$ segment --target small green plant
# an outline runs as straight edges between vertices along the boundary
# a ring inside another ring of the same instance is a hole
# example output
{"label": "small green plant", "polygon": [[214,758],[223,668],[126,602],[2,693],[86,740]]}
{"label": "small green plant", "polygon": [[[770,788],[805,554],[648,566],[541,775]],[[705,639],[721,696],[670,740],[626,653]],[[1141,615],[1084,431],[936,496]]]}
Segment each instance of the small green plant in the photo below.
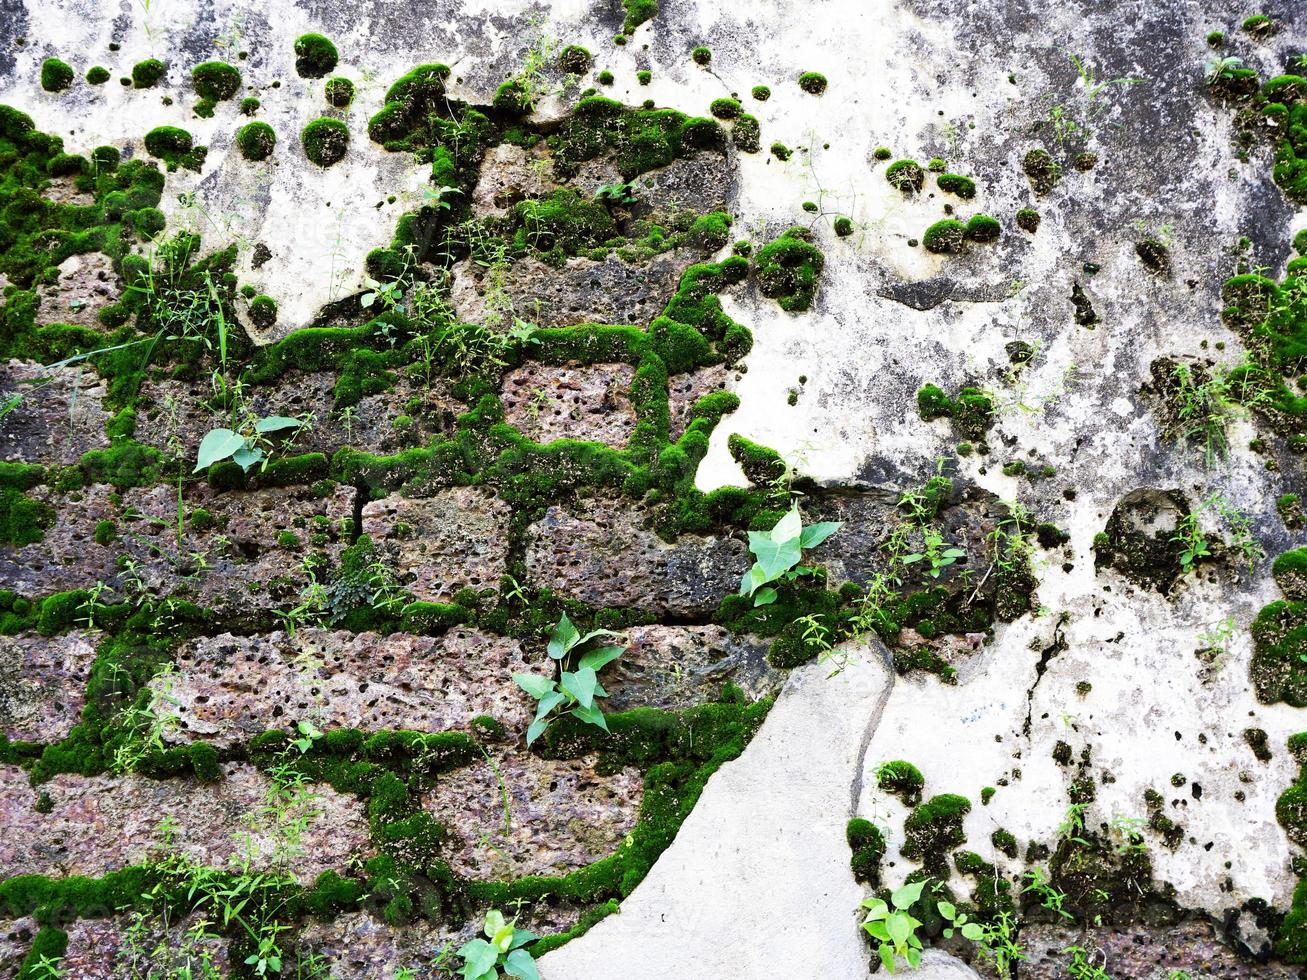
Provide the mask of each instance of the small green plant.
{"label": "small green plant", "polygon": [[635,189],[634,185],[628,182],[601,185],[595,192],[595,199],[611,204],[628,205],[639,203],[639,197],[634,193]]}
{"label": "small green plant", "polygon": [[1103,956],[1102,950],[1090,951],[1076,944],[1065,948],[1061,952],[1065,954],[1070,954],[1071,959],[1067,966],[1067,971],[1074,980],[1111,980],[1110,976],[1105,970],[1102,963],[1098,962],[1098,958]]}
{"label": "small green plant", "polygon": [[990,922],[971,921],[948,902],[940,902],[938,908],[940,916],[952,925],[944,928],[944,937],[951,937],[955,929],[965,938],[975,944],[982,961],[988,963],[1001,980],[1007,980],[1012,974],[1012,969],[1015,963],[1026,958],[1024,952],[1016,940],[1016,921],[1010,912],[1002,911]]}
{"label": "small green plant", "polygon": [[[1062,918],[1074,921],[1074,916],[1064,908],[1067,895],[1059,891],[1053,886],[1042,868],[1035,867],[1025,873],[1026,886],[1022,890],[1022,894],[1032,893],[1039,899],[1042,906]],[[1083,827],[1083,819],[1077,811],[1073,817],[1069,818],[1072,822],[1070,830],[1059,829],[1059,835],[1068,837],[1075,842],[1086,844],[1082,839],[1070,835]]]}
{"label": "small green plant", "polygon": [[1233,74],[1235,70],[1242,66],[1243,61],[1240,57],[1227,56],[1209,59],[1206,65],[1204,75],[1206,83],[1210,86]]}
{"label": "small green plant", "polygon": [[926,561],[930,566],[927,572],[932,578],[939,578],[943,569],[955,563],[958,559],[966,556],[965,549],[954,547],[945,547],[945,542],[941,534],[932,527],[926,527],[923,531],[923,551],[902,556],[899,561],[905,565]]}
{"label": "small green plant", "polygon": [[920,898],[925,882],[915,882],[904,886],[893,892],[889,903],[877,897],[868,898],[861,903],[868,911],[861,927],[874,939],[881,962],[889,973],[895,973],[897,961],[902,958],[914,970],[921,963],[922,944],[916,930],[923,924],[908,911]]}
{"label": "small green plant", "polygon": [[273,436],[279,433],[293,433],[299,430],[306,424],[304,419],[281,416],[268,416],[257,419],[250,428],[239,431],[223,427],[212,429],[203,437],[197,452],[197,461],[192,473],[204,471],[216,463],[229,459],[236,463],[245,473],[257,464],[266,470]]}
{"label": "small green plant", "polygon": [[529,931],[516,928],[515,920],[506,920],[501,912],[493,909],[487,913],[483,927],[485,938],[477,937],[460,947],[456,955],[464,961],[457,974],[465,980],[497,980],[500,976],[514,977],[520,980],[540,980],[532,955],[525,947],[539,938]]}
{"label": "small green plant", "polygon": [[753,597],[755,608],[776,601],[778,591],[768,584],[776,581],[792,582],[802,575],[811,574],[811,570],[799,565],[804,550],[814,548],[833,534],[842,526],[841,522],[822,522],[804,527],[797,503],[768,531],[749,531],[749,546],[756,561],[743,578],[739,594]]}
{"label": "small green plant", "polygon": [[1169,540],[1181,545],[1180,563],[1183,570],[1188,571],[1199,560],[1211,557],[1212,554],[1206,534],[1200,527],[1196,513],[1189,513],[1181,516],[1177,522],[1175,533]]}
{"label": "small green plant", "polygon": [[563,715],[571,715],[586,723],[609,731],[605,717],[595,699],[608,696],[598,681],[597,672],[624,653],[624,646],[600,643],[606,639],[619,638],[618,634],[605,630],[595,630],[582,635],[564,613],[553,630],[547,646],[548,656],[558,664],[558,678],[553,678],[535,674],[513,673],[513,681],[524,691],[538,701],[536,714],[527,731],[528,746],[541,736],[557,718]]}

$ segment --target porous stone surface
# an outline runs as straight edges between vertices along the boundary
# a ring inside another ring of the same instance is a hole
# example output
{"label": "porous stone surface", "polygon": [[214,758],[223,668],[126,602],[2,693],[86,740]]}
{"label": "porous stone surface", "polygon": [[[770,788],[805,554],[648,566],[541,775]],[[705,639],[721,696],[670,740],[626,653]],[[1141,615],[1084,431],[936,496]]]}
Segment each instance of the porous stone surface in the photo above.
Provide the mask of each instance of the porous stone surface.
{"label": "porous stone surface", "polygon": [[[511,263],[502,287],[518,316],[541,327],[560,327],[586,323],[645,324],[662,310],[674,292],[682,272],[695,258],[688,250],[679,249],[654,256],[643,262],[629,262],[612,253],[601,259],[578,257],[568,258],[561,269],[529,256]],[[451,301],[462,318],[478,323],[486,320],[486,291],[489,286],[484,271],[469,261],[456,267]]]}
{"label": "porous stone surface", "polygon": [[252,820],[264,803],[269,787],[267,779],[247,764],[227,763],[217,783],[205,784],[189,779],[154,780],[134,775],[125,777],[60,775],[39,787],[48,804],[38,807],[38,791],[29,786],[26,773],[12,766],[0,767],[0,794],[7,817],[7,831],[0,843],[0,872],[6,877],[20,873],[94,877],[147,860],[165,849],[156,829],[165,818],[172,822],[171,842],[166,848],[198,862],[219,866],[249,852],[256,866],[268,866],[275,860],[289,861],[286,871],[304,883],[325,870],[343,868],[349,857],[369,852],[367,821],[359,802],[324,786],[314,787],[311,799],[303,804],[307,822],[295,854],[276,855],[276,838]]}
{"label": "porous stone surface", "polygon": [[58,266],[58,281],[39,289],[40,304],[37,314],[37,321],[44,324],[56,323],[73,325],[98,330],[105,330],[98,318],[101,310],[118,299],[122,289],[122,284],[108,257],[98,252],[82,255],[72,255]]}
{"label": "porous stone surface", "polygon": [[84,689],[96,652],[92,637],[79,630],[53,637],[44,637],[34,634],[0,637],[0,732],[12,741],[53,742],[63,738],[77,722],[80,711],[85,702]]}
{"label": "porous stone surface", "polygon": [[84,364],[53,368],[16,360],[0,366],[0,405],[18,400],[0,419],[0,450],[5,461],[67,465],[77,462],[86,451],[108,446],[109,440],[104,430],[110,416],[103,406],[106,389],[93,368]]}
{"label": "porous stone surface", "polygon": [[1169,980],[1177,970],[1194,977],[1226,978],[1232,980],[1263,978],[1270,980],[1289,980],[1298,973],[1285,965],[1244,960],[1221,941],[1210,924],[1199,920],[1156,929],[1143,926],[1119,929],[1082,930],[1038,923],[1023,930],[1022,939],[1028,955],[1021,965],[1021,976],[1040,980],[1056,980],[1070,976],[1063,951],[1069,947],[1078,946],[1085,950],[1087,958],[1112,976],[1134,980]]}
{"label": "porous stone surface", "polygon": [[736,636],[719,626],[648,626],[632,627],[623,634],[627,649],[604,675],[604,685],[610,696],[606,707],[617,710],[641,706],[678,709],[709,701],[721,694],[724,683],[738,686],[751,701],[777,694],[786,674],[766,663],[767,644],[750,636]]}
{"label": "porous stone surface", "polygon": [[457,627],[440,637],[350,632],[300,627],[291,638],[284,631],[251,638],[226,634],[193,640],[178,650],[177,673],[155,683],[178,718],[175,736],[187,740],[202,739],[220,747],[240,744],[270,728],[306,719],[321,728],[400,729],[423,731],[468,730],[474,717],[489,714],[512,732],[524,731],[530,719],[525,703],[509,674],[529,670],[520,642]]}
{"label": "porous stone surface", "polygon": [[596,441],[617,448],[625,447],[638,419],[628,397],[635,369],[628,364],[548,365],[532,362],[506,373],[503,384],[503,400],[506,420],[535,442],[549,442],[562,438]]}
{"label": "porous stone surface", "polygon": [[188,970],[192,975],[224,977],[232,977],[232,966],[229,956],[229,944],[212,922],[206,925],[203,938],[195,933],[202,922],[198,916],[192,916],[167,928],[148,918],[136,922],[125,917],[77,920],[69,925],[67,951],[60,964],[65,975],[92,980],[112,980],[149,970],[170,969],[184,976]]}
{"label": "porous stone surface", "polygon": [[515,751],[492,751],[487,758],[440,779],[423,804],[455,837],[456,842],[449,852],[452,866],[456,872],[478,879],[510,879],[526,875],[564,875],[614,853],[635,823],[643,793],[643,777],[633,766],[603,776],[595,772],[593,757],[549,762]]}
{"label": "porous stone surface", "polygon": [[25,916],[19,918],[7,920],[0,924],[0,972],[7,977],[16,977],[28,952],[32,939],[39,930],[40,926],[33,917]]}
{"label": "porous stone surface", "polygon": [[460,487],[436,492],[432,497],[416,498],[393,495],[365,504],[362,511],[362,532],[378,544],[416,599],[435,602],[450,602],[461,588],[477,590],[497,587],[506,567],[508,543],[507,526],[510,514],[508,506],[491,493],[475,488]]}
{"label": "porous stone surface", "polygon": [[683,374],[674,375],[669,378],[669,388],[670,438],[674,441],[683,435],[692,418],[691,412],[698,400],[706,395],[728,389],[731,376],[725,367],[718,365]]}
{"label": "porous stone surface", "polygon": [[526,568],[530,582],[555,589],[561,594],[589,604],[634,607],[657,615],[704,616],[711,612],[725,595],[735,591],[749,564],[745,544],[734,539],[685,535],[670,545],[644,526],[643,514],[619,502],[595,499],[575,508],[575,512],[552,506],[527,532]]}

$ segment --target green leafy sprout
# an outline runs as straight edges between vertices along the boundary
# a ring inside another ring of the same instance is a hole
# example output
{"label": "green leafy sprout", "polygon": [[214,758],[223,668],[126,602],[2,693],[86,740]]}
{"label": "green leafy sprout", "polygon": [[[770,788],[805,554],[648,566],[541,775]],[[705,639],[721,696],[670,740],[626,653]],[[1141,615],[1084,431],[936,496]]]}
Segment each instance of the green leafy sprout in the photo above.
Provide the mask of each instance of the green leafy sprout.
{"label": "green leafy sprout", "polygon": [[799,566],[803,551],[816,547],[842,527],[842,522],[822,522],[804,527],[797,503],[768,531],[749,531],[749,546],[756,562],[744,576],[738,593],[743,596],[753,596],[755,608],[776,601],[778,591],[768,583],[781,581],[790,582],[803,575],[810,574],[812,570]]}
{"label": "green leafy sprout", "polygon": [[601,641],[621,638],[609,630],[595,630],[582,635],[564,612],[552,633],[546,648],[550,658],[558,664],[558,679],[536,674],[513,673],[513,681],[524,691],[538,702],[536,715],[527,732],[527,745],[531,746],[561,715],[571,715],[586,723],[609,731],[605,717],[595,699],[609,696],[598,680],[598,671],[621,655],[626,647]]}
{"label": "green leafy sprout", "polygon": [[460,947],[456,955],[464,960],[457,974],[465,980],[498,980],[501,976],[518,978],[522,980],[540,980],[532,955],[524,947],[539,938],[530,931],[516,928],[515,920],[506,920],[500,911],[492,909],[487,913],[483,928],[485,938],[477,937]]}

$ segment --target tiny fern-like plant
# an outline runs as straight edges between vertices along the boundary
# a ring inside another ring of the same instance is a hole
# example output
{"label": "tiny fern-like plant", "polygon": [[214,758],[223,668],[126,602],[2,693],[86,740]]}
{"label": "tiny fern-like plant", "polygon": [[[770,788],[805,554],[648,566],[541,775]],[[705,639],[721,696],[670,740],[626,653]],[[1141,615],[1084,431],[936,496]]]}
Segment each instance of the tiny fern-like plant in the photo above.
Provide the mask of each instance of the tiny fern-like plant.
{"label": "tiny fern-like plant", "polygon": [[624,647],[602,641],[620,638],[616,633],[598,629],[582,635],[564,613],[552,633],[546,649],[550,657],[559,666],[557,679],[537,674],[513,673],[513,681],[524,691],[538,702],[536,714],[527,731],[528,746],[538,739],[559,716],[571,715],[586,723],[608,731],[608,726],[597,700],[608,696],[598,680],[598,671],[624,653]]}
{"label": "tiny fern-like plant", "polygon": [[925,881],[905,885],[893,892],[889,903],[875,897],[864,900],[861,905],[868,910],[862,926],[875,942],[880,960],[890,974],[894,974],[898,960],[903,959],[914,970],[921,962],[922,944],[916,930],[923,924],[908,911],[920,898]]}
{"label": "tiny fern-like plant", "polygon": [[754,607],[766,605],[776,601],[777,592],[770,582],[790,582],[812,571],[799,565],[803,551],[817,546],[842,527],[842,522],[822,522],[805,527],[796,503],[776,524],[770,531],[749,531],[749,547],[756,561],[743,578],[739,595],[754,597]]}
{"label": "tiny fern-like plant", "polygon": [[457,974],[464,980],[497,980],[501,977],[513,977],[519,980],[539,980],[539,975],[531,953],[523,947],[539,938],[530,931],[516,928],[514,920],[506,920],[500,911],[492,909],[487,913],[483,928],[485,938],[477,937],[464,944],[456,954],[464,961]]}

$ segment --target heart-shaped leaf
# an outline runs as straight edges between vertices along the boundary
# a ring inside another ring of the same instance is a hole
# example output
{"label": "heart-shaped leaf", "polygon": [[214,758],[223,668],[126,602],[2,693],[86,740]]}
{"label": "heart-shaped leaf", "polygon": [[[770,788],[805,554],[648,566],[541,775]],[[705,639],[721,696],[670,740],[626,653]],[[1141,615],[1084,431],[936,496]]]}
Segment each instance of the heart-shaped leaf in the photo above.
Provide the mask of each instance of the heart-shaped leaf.
{"label": "heart-shaped leaf", "polygon": [[530,724],[528,728],[526,740],[528,747],[545,732],[550,725],[550,721],[545,719],[537,719]]}
{"label": "heart-shaped leaf", "polygon": [[507,975],[524,980],[540,980],[534,961],[529,952],[522,949],[515,949],[507,955],[503,970]]}
{"label": "heart-shaped leaf", "polygon": [[240,466],[244,472],[248,472],[250,468],[264,459],[263,449],[245,444],[232,455],[232,460]]}
{"label": "heart-shaped leaf", "polygon": [[777,599],[778,594],[775,588],[765,587],[760,589],[755,593],[754,600],[754,608],[771,604]]}
{"label": "heart-shaped leaf", "polygon": [[549,656],[556,660],[562,659],[580,640],[580,634],[565,613],[564,613],[552,632],[547,648]]}
{"label": "heart-shaped leaf", "polygon": [[578,664],[583,668],[589,668],[597,672],[609,663],[616,659],[624,652],[624,648],[620,646],[604,646],[584,653]]}
{"label": "heart-shaped leaf", "polygon": [[572,694],[583,708],[590,708],[593,704],[593,697],[597,679],[594,669],[583,667],[574,672],[563,672],[561,676],[561,687]]}
{"label": "heart-shaped leaf", "polygon": [[260,419],[256,422],[255,431],[262,434],[290,429],[299,429],[303,424],[303,420],[284,416],[269,416]]}
{"label": "heart-shaped leaf", "polygon": [[537,699],[541,699],[554,690],[554,681],[550,678],[539,675],[520,673],[514,673],[512,677],[515,683],[528,694]]}
{"label": "heart-shaped leaf", "polygon": [[596,706],[592,706],[588,708],[582,707],[574,708],[571,713],[584,722],[594,725],[608,732],[609,730],[605,717],[600,709]]}
{"label": "heart-shaped leaf", "polygon": [[220,428],[208,432],[202,439],[197,454],[197,464],[192,472],[202,472],[214,463],[230,457],[245,446],[245,438],[230,429]]}
{"label": "heart-shaped leaf", "polygon": [[502,913],[496,909],[492,909],[486,913],[483,929],[484,934],[493,941],[497,933],[505,927],[506,921]]}
{"label": "heart-shaped leaf", "polygon": [[463,969],[466,976],[478,977],[495,967],[500,952],[495,946],[483,939],[477,938],[469,941],[458,950],[458,955],[465,960]]}
{"label": "heart-shaped leaf", "polygon": [[925,885],[925,881],[921,881],[904,885],[894,892],[891,897],[891,902],[896,909],[905,909],[917,902]]}
{"label": "heart-shaped leaf", "polygon": [[816,547],[842,527],[842,522],[822,522],[802,528],[801,547],[806,550]]}
{"label": "heart-shaped leaf", "polygon": [[800,539],[802,532],[802,520],[797,506],[793,506],[773,527],[770,533],[771,540],[779,544],[787,543],[792,540]]}

